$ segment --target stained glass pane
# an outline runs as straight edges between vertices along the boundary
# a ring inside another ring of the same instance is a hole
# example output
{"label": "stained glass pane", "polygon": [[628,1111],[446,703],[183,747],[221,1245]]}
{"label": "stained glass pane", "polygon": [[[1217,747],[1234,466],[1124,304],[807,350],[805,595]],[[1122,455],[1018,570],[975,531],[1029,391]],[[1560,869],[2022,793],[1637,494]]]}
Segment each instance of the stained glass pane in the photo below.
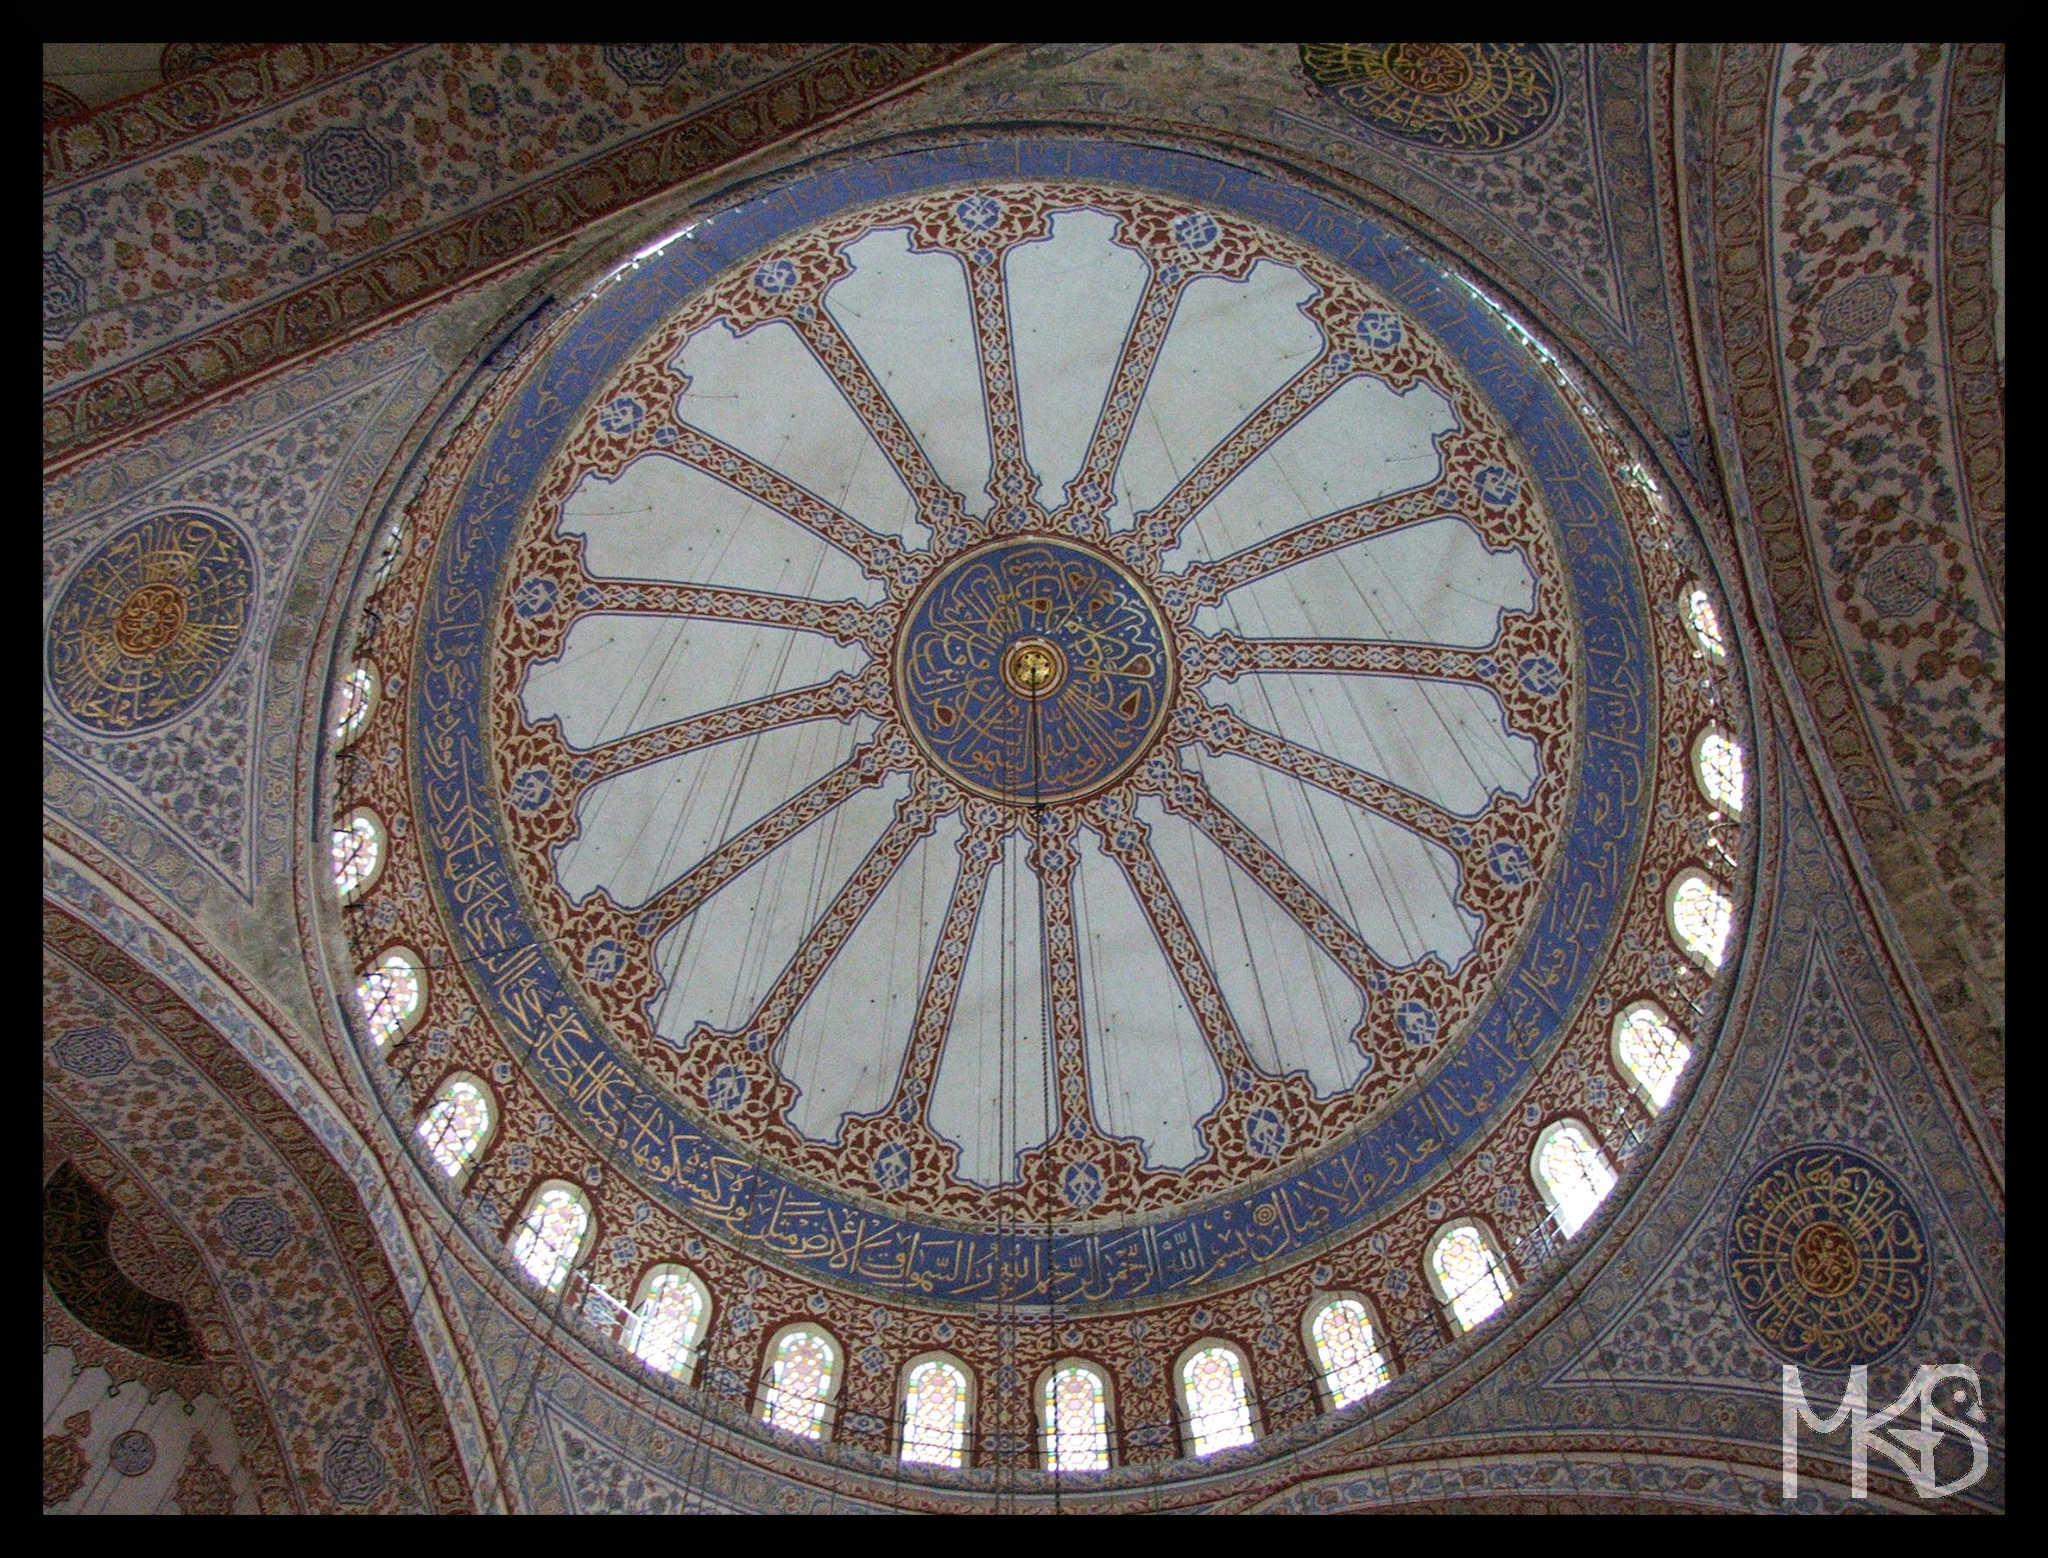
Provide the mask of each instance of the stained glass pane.
{"label": "stained glass pane", "polygon": [[382,835],[377,822],[369,814],[358,812],[342,826],[334,829],[331,836],[331,853],[335,887],[345,903],[375,875],[381,857]]}
{"label": "stained glass pane", "polygon": [[1652,1003],[1638,1003],[1622,1014],[1615,1044],[1620,1061],[1648,1097],[1654,1109],[1660,1110],[1669,1102],[1677,1080],[1690,1058],[1690,1048],[1662,1012]]}
{"label": "stained glass pane", "polygon": [[1468,1331],[1499,1311],[1513,1291],[1497,1258],[1477,1228],[1467,1223],[1448,1231],[1438,1241],[1432,1253],[1433,1266],[1460,1326]]}
{"label": "stained glass pane", "polygon": [[1537,1171],[1554,1209],[1559,1229],[1569,1239],[1581,1228],[1615,1183],[1615,1176],[1599,1149],[1579,1124],[1567,1122],[1550,1130],[1538,1154]]}
{"label": "stained glass pane", "polygon": [[1389,1382],[1389,1371],[1379,1349],[1369,1315],[1363,1304],[1353,1299],[1336,1299],[1323,1306],[1311,1324],[1311,1335],[1333,1406],[1340,1409],[1353,1404]]}
{"label": "stained glass pane", "polygon": [[359,733],[371,713],[376,692],[375,672],[368,663],[358,663],[344,680],[338,694],[332,733],[337,742],[346,743]]}
{"label": "stained glass pane", "polygon": [[1095,1472],[1109,1469],[1106,1385],[1100,1373],[1084,1365],[1068,1365],[1053,1372],[1046,1380],[1043,1408],[1046,1437],[1047,1469],[1058,1472]]}
{"label": "stained glass pane", "polygon": [[1746,789],[1746,769],[1742,749],[1734,740],[1718,731],[1710,730],[1701,737],[1696,749],[1696,771],[1704,794],[1716,808],[1731,815],[1740,815],[1743,811]]}
{"label": "stained glass pane", "polygon": [[1249,1397],[1241,1361],[1233,1349],[1221,1346],[1203,1348],[1187,1359],[1182,1368],[1182,1381],[1195,1455],[1200,1456],[1253,1441]]}
{"label": "stained glass pane", "polygon": [[391,953],[386,956],[378,967],[360,978],[356,987],[359,1002],[374,1042],[380,1045],[403,1030],[407,1021],[419,1008],[421,997],[421,981],[417,969],[403,954]]}
{"label": "stained glass pane", "polygon": [[631,1349],[653,1368],[676,1376],[686,1376],[694,1364],[696,1344],[703,1326],[708,1305],[704,1290],[689,1274],[678,1269],[664,1269],[650,1278],[635,1318]]}
{"label": "stained glass pane", "polygon": [[474,1158],[490,1126],[490,1107],[487,1097],[475,1083],[459,1079],[449,1083],[419,1123],[417,1134],[434,1161],[450,1179],[458,1176]]}
{"label": "stained glass pane", "polygon": [[966,1438],[967,1381],[963,1373],[949,1362],[929,1361],[914,1366],[906,1380],[903,1414],[902,1460],[954,1467],[962,1465]]}
{"label": "stained glass pane", "polygon": [[547,1186],[537,1195],[512,1245],[514,1257],[530,1276],[551,1292],[559,1289],[572,1266],[589,1225],[589,1213],[580,1196],[566,1186]]}
{"label": "stained glass pane", "polygon": [[771,1361],[763,1415],[770,1424],[794,1434],[813,1439],[821,1438],[823,1421],[833,1375],[834,1353],[830,1343],[818,1333],[800,1329],[787,1332],[779,1341]]}
{"label": "stained glass pane", "polygon": [[1732,901],[1706,878],[1696,873],[1688,873],[1677,885],[1671,901],[1671,926],[1680,943],[1712,969],[1718,969],[1722,964],[1732,926]]}
{"label": "stained glass pane", "polygon": [[1703,588],[1694,588],[1688,597],[1685,608],[1688,625],[1696,641],[1715,661],[1726,657],[1726,645],[1723,637],[1717,609]]}

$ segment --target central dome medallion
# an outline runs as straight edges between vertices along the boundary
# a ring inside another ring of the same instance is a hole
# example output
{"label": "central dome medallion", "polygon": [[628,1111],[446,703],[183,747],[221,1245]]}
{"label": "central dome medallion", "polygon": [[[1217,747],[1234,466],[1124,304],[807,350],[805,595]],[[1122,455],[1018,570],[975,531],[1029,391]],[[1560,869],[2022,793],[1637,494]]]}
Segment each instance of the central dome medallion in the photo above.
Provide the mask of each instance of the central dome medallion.
{"label": "central dome medallion", "polygon": [[1702,720],[1682,625],[1653,617],[1644,578],[1675,602],[1685,581],[1642,489],[1607,480],[1626,464],[1489,305],[1385,232],[1181,155],[1047,139],[887,157],[707,219],[549,324],[438,453],[382,609],[412,637],[402,780],[373,768],[362,803],[408,824],[379,889],[390,936],[428,964],[427,1053],[504,1089],[501,1139],[527,1163],[598,1185],[597,1217],[636,1250],[681,1248],[920,1306],[1038,1297],[1084,1308],[1214,1291],[1427,1217],[1454,1175],[1487,1205],[1512,1209],[1528,1131],[1555,1111],[1600,1123],[1616,1113],[1603,993],[1661,989],[1656,938],[1681,812],[1646,844]]}
{"label": "central dome medallion", "polygon": [[1014,803],[1048,804],[1081,798],[1119,779],[1151,747],[1172,704],[1173,663],[1161,614],[1144,585],[1110,558],[1074,543],[1036,538],[1005,538],[974,549],[940,570],[913,603],[896,650],[896,692],[905,722],[924,752],[949,776],[976,794]]}

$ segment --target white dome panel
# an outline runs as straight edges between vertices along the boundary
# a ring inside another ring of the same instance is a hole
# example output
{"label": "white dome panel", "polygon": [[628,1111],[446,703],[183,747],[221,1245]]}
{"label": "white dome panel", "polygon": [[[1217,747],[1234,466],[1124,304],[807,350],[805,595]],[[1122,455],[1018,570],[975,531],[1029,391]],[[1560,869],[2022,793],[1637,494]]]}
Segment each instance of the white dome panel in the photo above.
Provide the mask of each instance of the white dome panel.
{"label": "white dome panel", "polygon": [[592,475],[578,482],[565,504],[557,527],[563,535],[585,535],[585,565],[594,576],[699,583],[825,600],[854,599],[873,604],[887,593],[883,582],[869,578],[852,557],[767,505],[674,458],[654,453],[633,461],[615,479]]}
{"label": "white dome panel", "polygon": [[1389,819],[1363,809],[1327,791],[1233,754],[1217,755],[1191,745],[1180,750],[1183,762],[1200,776],[1215,797],[1256,835],[1266,840],[1383,961],[1400,968],[1432,954],[1454,969],[1472,948],[1481,927],[1480,918],[1457,902],[1458,865],[1447,852]]}
{"label": "white dome panel", "polygon": [[819,719],[707,746],[605,778],[578,800],[578,835],[556,853],[555,876],[571,899],[579,902],[600,886],[621,906],[636,907],[688,870],[724,840],[846,760],[873,727],[870,720]]}
{"label": "white dome panel", "polygon": [[673,365],[691,381],[677,403],[683,421],[727,443],[798,484],[878,534],[897,536],[918,549],[929,545],[930,531],[917,517],[914,497],[836,384],[790,325],[780,320],[762,323],[737,336],[722,322],[699,331],[685,345]]}
{"label": "white dome panel", "polygon": [[655,951],[664,991],[655,1004],[655,1033],[680,1044],[700,1021],[723,1033],[745,1026],[775,981],[887,827],[897,804],[908,794],[908,780],[899,774],[877,787],[865,789],[748,868],[664,936]]}
{"label": "white dome panel", "polygon": [[1116,481],[1117,502],[1110,512],[1112,526],[1127,529],[1138,515],[1154,507],[1248,416],[1317,356],[1325,345],[1322,331],[1300,308],[1317,295],[1315,286],[1292,267],[1260,260],[1243,282],[1205,275],[1186,285],[1137,413]]}
{"label": "white dome panel", "polygon": [[530,722],[559,717],[564,738],[573,749],[585,750],[642,730],[781,692],[820,684],[840,673],[856,673],[868,663],[866,652],[817,633],[742,622],[614,614],[579,618],[570,629],[560,659],[534,663],[522,693],[522,709]]}
{"label": "white dome panel", "polygon": [[853,272],[834,283],[825,294],[824,308],[860,355],[942,481],[960,496],[970,514],[987,513],[992,454],[981,393],[975,326],[965,273],[958,259],[946,253],[912,253],[908,231],[894,227],[870,233],[844,250]]}
{"label": "white dome panel", "polygon": [[1111,241],[1120,224],[1105,212],[1063,211],[1051,217],[1052,237],[1011,250],[1006,271],[1026,456],[1037,479],[1036,500],[1049,511],[1061,505],[1064,488],[1078,477],[1150,271],[1142,256]]}

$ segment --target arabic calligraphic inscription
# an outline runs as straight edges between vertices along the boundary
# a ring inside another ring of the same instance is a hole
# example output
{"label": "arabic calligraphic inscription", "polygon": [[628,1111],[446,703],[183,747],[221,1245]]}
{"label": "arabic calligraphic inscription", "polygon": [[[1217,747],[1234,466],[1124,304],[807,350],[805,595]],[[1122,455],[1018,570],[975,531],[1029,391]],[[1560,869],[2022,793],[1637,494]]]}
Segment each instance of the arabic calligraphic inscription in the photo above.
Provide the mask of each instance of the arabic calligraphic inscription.
{"label": "arabic calligraphic inscription", "polygon": [[1896,1178],[1863,1155],[1833,1145],[1812,1145],[1778,1155],[1755,1172],[1739,1198],[1728,1231],[1727,1258],[1731,1286],[1747,1324],[1776,1354],[1804,1366],[1834,1370],[1878,1361],[1904,1342],[1928,1297],[1930,1248],[1923,1223]]}
{"label": "arabic calligraphic inscription", "polygon": [[118,533],[87,558],[61,593],[50,618],[48,676],[54,701],[71,720],[101,735],[129,735],[167,723],[193,710],[210,693],[245,638],[254,587],[253,557],[245,540],[227,523],[202,513],[182,510],[152,516]]}
{"label": "arabic calligraphic inscription", "polygon": [[970,553],[938,574],[915,603],[898,647],[897,691],[907,725],[931,759],[967,788],[997,799],[1055,802],[1078,798],[1111,783],[1141,758],[1159,732],[1171,703],[1173,666],[1160,616],[1143,586],[1106,557],[1076,544],[1033,539],[1000,541]]}

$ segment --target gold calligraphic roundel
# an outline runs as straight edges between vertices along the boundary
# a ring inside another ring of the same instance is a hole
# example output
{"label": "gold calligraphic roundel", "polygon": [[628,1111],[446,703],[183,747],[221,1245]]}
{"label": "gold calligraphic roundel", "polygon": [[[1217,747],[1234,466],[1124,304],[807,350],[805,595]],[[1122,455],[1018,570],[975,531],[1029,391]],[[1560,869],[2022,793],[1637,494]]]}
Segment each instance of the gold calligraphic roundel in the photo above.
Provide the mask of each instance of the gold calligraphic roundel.
{"label": "gold calligraphic roundel", "polygon": [[1738,1199],[1727,1236],[1727,1270],[1739,1308],[1752,1330],[1776,1353],[1800,1365],[1832,1370],[1877,1361],[1902,1344],[1928,1298],[1931,1254],[1924,1225],[1896,1179],[1872,1161],[1846,1148],[1814,1144],[1772,1158],[1752,1176]]}

